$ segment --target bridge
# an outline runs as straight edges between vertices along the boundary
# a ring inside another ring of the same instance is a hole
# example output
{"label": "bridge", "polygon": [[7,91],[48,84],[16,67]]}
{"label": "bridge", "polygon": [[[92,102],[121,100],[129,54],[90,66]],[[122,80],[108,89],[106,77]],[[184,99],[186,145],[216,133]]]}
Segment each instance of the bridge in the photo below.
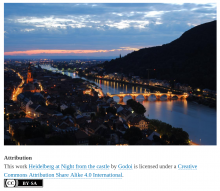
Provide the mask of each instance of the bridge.
{"label": "bridge", "polygon": [[143,96],[145,101],[147,101],[149,96],[154,95],[156,98],[156,100],[161,100],[159,99],[163,96],[166,96],[168,100],[169,99],[186,99],[189,95],[186,93],[180,94],[176,94],[168,91],[167,93],[160,93],[159,91],[155,93],[146,92],[142,93],[131,92],[133,93],[125,93],[121,92],[118,94],[113,94],[107,93],[107,96],[112,97],[116,96],[119,97],[120,101],[118,102],[123,102],[123,98],[126,96],[131,96],[133,100],[136,100],[136,97],[140,95],[142,95]]}

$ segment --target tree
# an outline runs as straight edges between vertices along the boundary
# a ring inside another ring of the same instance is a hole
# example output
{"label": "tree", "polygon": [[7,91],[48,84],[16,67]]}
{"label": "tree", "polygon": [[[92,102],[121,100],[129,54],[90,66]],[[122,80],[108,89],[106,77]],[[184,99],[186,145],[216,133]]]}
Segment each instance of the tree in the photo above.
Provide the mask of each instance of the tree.
{"label": "tree", "polygon": [[60,136],[56,135],[58,136],[53,136],[45,140],[45,145],[62,145],[63,144],[63,140],[62,140],[61,136]]}
{"label": "tree", "polygon": [[9,118],[10,120],[14,118],[14,114],[9,114]]}
{"label": "tree", "polygon": [[33,138],[34,134],[34,129],[33,128],[29,126],[30,127],[28,127],[24,130],[24,134],[26,139],[30,139]]}
{"label": "tree", "polygon": [[15,142],[9,139],[4,139],[4,145],[16,145]]}
{"label": "tree", "polygon": [[17,142],[21,142],[23,140],[24,136],[24,131],[20,129],[16,128],[14,131],[14,136],[13,137]]}
{"label": "tree", "polygon": [[4,114],[4,120],[7,120],[8,119],[8,115]]}
{"label": "tree", "polygon": [[126,141],[127,140],[130,145],[135,145],[138,141],[142,139],[142,134],[141,130],[137,127],[132,127],[128,129],[127,129],[123,137]]}
{"label": "tree", "polygon": [[20,111],[20,115],[23,119],[26,115],[26,113],[22,111],[21,113]]}
{"label": "tree", "polygon": [[169,139],[168,135],[164,134],[163,134],[161,138],[162,141],[166,143]]}
{"label": "tree", "polygon": [[35,71],[33,74],[33,78],[36,78],[37,77],[37,73]]}
{"label": "tree", "polygon": [[61,110],[60,105],[61,107],[60,103],[57,107],[57,111],[60,112],[61,112]]}
{"label": "tree", "polygon": [[127,101],[127,105],[128,105],[133,109],[135,113],[142,115],[146,112],[146,110],[144,106],[140,103],[135,101],[136,100],[130,99]]}
{"label": "tree", "polygon": [[16,118],[14,119],[19,119],[20,115],[21,114],[16,113],[14,117]]}
{"label": "tree", "polygon": [[68,115],[68,114],[72,116],[74,116],[75,111],[76,112],[74,108],[70,107],[66,108],[66,109],[62,111],[63,115]]}
{"label": "tree", "polygon": [[46,106],[45,102],[44,101],[40,101],[39,104],[42,106]]}
{"label": "tree", "polygon": [[94,113],[91,113],[91,117],[90,115],[92,121],[93,121],[97,118],[96,117]]}
{"label": "tree", "polygon": [[155,142],[160,142],[160,137],[156,135],[153,135],[153,138]]}
{"label": "tree", "polygon": [[182,130],[182,128],[174,128],[172,129],[172,133],[171,137],[172,136],[171,140],[171,144],[178,145],[188,145],[189,141],[189,137],[188,133]]}
{"label": "tree", "polygon": [[183,131],[182,128],[177,128],[173,127],[169,124],[166,123],[159,120],[152,119],[154,120],[150,120],[149,128],[152,130],[157,130],[158,133],[163,136],[162,137],[161,140],[165,143],[169,143],[173,145],[184,145],[188,144],[189,140],[189,136],[187,132]]}
{"label": "tree", "polygon": [[111,114],[115,115],[117,111],[116,108],[110,107],[106,109],[107,114],[108,113],[113,113]]}
{"label": "tree", "polygon": [[106,139],[98,135],[93,135],[89,137],[89,145],[106,145],[107,143],[107,141],[105,140]]}
{"label": "tree", "polygon": [[149,129],[153,131],[157,130],[156,129],[156,127],[150,123],[148,126],[148,130]]}
{"label": "tree", "polygon": [[99,110],[99,113],[98,111],[97,116],[105,117],[104,116],[106,115],[105,110],[102,106]]}
{"label": "tree", "polygon": [[74,134],[62,134],[64,135],[59,135],[53,136],[45,140],[45,144],[48,145],[76,145],[76,140],[74,136],[72,135]]}

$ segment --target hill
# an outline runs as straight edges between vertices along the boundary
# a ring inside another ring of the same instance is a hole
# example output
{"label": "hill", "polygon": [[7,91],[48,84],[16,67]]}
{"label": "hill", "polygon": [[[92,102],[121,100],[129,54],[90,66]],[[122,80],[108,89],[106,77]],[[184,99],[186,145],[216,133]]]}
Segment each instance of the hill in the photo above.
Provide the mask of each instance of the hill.
{"label": "hill", "polygon": [[191,29],[182,34],[182,36],[168,44],[165,44],[161,46],[154,47],[141,49],[137,51],[131,53],[122,58],[118,58],[104,63],[104,68],[107,73],[116,72],[127,74],[132,73],[133,75],[137,75],[147,79],[148,77],[148,73],[146,69],[157,69],[154,71],[150,71],[150,78],[155,78],[165,80],[171,80],[169,81],[174,82],[186,83],[193,87],[208,88],[216,91],[216,25],[217,21],[213,21],[208,23],[202,24]]}

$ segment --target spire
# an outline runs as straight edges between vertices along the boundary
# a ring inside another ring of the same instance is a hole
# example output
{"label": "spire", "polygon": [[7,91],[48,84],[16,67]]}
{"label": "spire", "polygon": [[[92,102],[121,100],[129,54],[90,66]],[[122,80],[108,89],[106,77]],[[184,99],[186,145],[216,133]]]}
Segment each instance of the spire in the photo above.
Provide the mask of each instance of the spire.
{"label": "spire", "polygon": [[27,75],[27,83],[32,82],[33,82],[33,79],[31,67],[30,61],[29,63]]}
{"label": "spire", "polygon": [[31,65],[29,61],[28,71],[29,70],[31,70]]}

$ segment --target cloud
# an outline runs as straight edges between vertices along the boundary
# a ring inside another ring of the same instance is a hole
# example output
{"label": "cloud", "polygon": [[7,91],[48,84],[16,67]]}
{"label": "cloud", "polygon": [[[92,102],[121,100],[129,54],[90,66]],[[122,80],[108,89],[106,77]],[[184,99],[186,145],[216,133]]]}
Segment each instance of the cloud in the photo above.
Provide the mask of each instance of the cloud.
{"label": "cloud", "polygon": [[10,55],[11,56],[17,55],[15,56],[22,55],[31,55],[48,54],[85,54],[98,53],[102,53],[118,51],[124,50],[135,51],[139,50],[138,48],[124,47],[120,47],[119,49],[103,50],[33,50],[19,51],[5,52],[4,55],[6,56]]}
{"label": "cloud", "polygon": [[149,24],[149,21],[145,21],[133,20],[123,20],[117,23],[115,22],[111,22],[104,24],[110,27],[116,28],[119,29],[123,29],[132,27],[137,28],[145,28],[145,26]]}
{"label": "cloud", "polygon": [[[52,16],[48,17],[41,18],[33,17],[26,17],[15,19],[7,19],[10,21],[15,23],[19,23],[38,28],[55,28],[66,29],[67,27],[76,28],[94,27],[95,28],[104,28],[105,26],[114,27],[112,28],[122,29],[131,27],[140,28],[145,28],[145,25],[149,25],[149,21],[145,19],[141,20],[127,19],[120,19],[119,23],[117,20],[119,19],[111,20],[104,20],[88,15],[81,17],[83,16],[75,16],[69,15],[64,18]],[[123,14],[117,14],[120,18]],[[21,31],[25,32],[28,30],[23,29]]]}
{"label": "cloud", "polygon": [[111,3],[103,4],[99,3],[85,4],[80,3],[76,4],[48,3],[43,4],[27,3],[20,4],[8,3],[4,3],[4,28],[7,33],[4,46],[6,52],[33,50],[98,50],[105,50],[110,52],[123,51],[132,51],[114,47],[144,47],[160,45],[171,42],[182,35],[182,33],[197,25],[216,19],[216,4],[174,3],[176,4],[160,3]]}
{"label": "cloud", "polygon": [[[148,29],[145,26],[151,23],[155,25],[162,24],[166,24],[166,22],[174,21],[177,19],[176,12],[184,12],[184,18],[182,22],[188,23],[194,17],[199,17],[205,13],[211,20],[216,14],[216,4],[196,4],[190,3],[184,4],[180,3],[170,4],[152,4],[148,3],[144,4],[117,4],[36,4],[30,5],[28,4],[18,5],[16,12],[14,9],[13,5],[6,4],[5,7],[5,26],[11,28],[11,26],[21,27],[28,26],[37,30],[41,28],[59,30],[65,30],[68,28],[94,28],[98,30],[102,29],[104,32],[107,27],[114,28],[120,30],[127,28]],[[21,13],[22,8],[27,10],[26,16],[20,14],[24,14],[24,10]],[[168,14],[169,15],[173,16],[171,20],[166,19]],[[11,9],[15,11],[11,14]],[[14,16],[15,12],[17,13],[17,16]],[[29,11],[32,10],[33,14]],[[19,30],[25,32],[25,30]]]}
{"label": "cloud", "polygon": [[30,32],[36,30],[34,29],[21,29],[22,32]]}
{"label": "cloud", "polygon": [[120,47],[121,49],[126,50],[137,51],[141,48],[144,48],[142,47],[137,48],[127,47]]}
{"label": "cloud", "polygon": [[169,11],[148,11],[150,12],[146,12],[144,16],[144,18],[154,17],[158,17],[156,18],[160,17],[167,12],[171,12]]}

